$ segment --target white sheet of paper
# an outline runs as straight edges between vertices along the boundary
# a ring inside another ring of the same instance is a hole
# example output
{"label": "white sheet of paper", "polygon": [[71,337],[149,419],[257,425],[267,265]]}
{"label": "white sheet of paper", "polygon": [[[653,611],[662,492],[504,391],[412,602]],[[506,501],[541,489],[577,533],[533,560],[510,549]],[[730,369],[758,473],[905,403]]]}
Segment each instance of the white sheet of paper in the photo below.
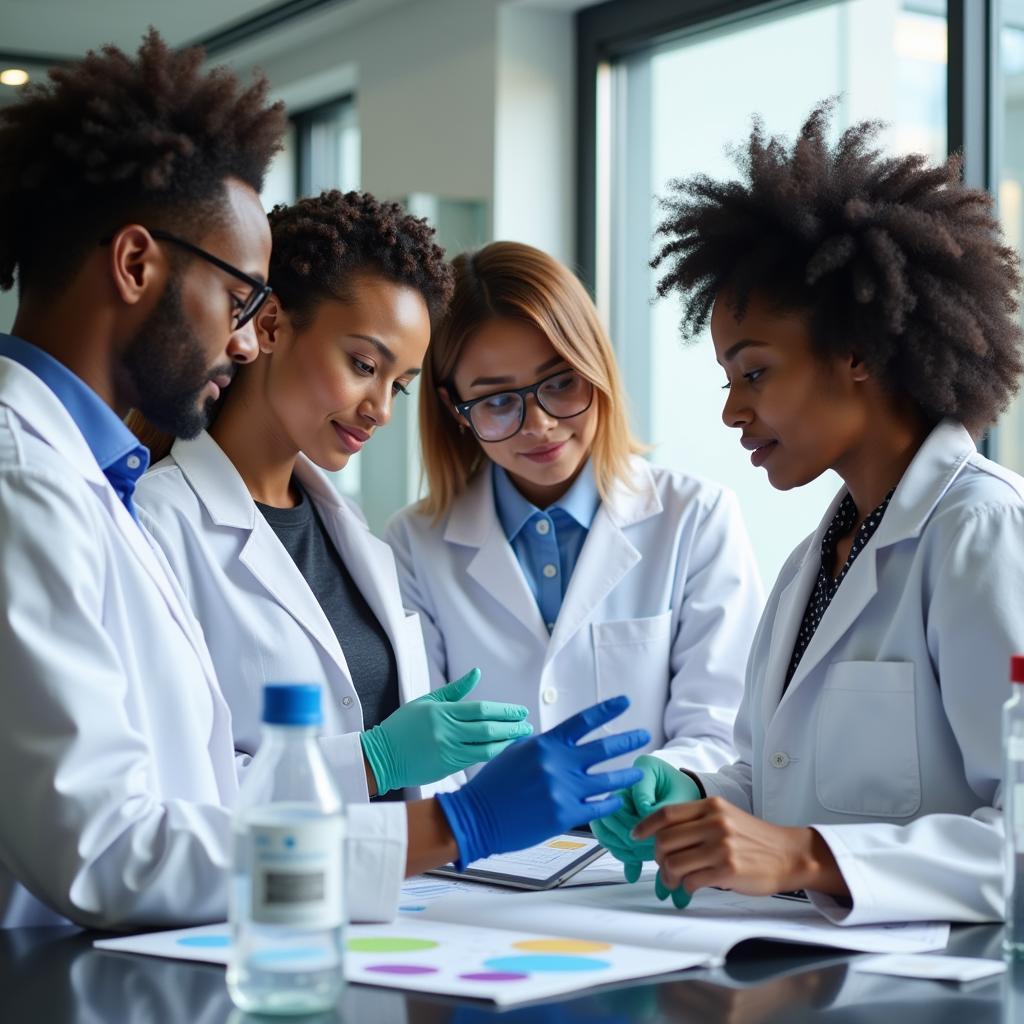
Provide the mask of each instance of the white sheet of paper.
{"label": "white sheet of paper", "polygon": [[1007,964],[1003,961],[990,959],[939,955],[917,954],[913,955],[884,955],[855,960],[851,965],[852,969],[861,972],[915,978],[968,982],[1005,973]]}
{"label": "white sheet of paper", "polygon": [[[416,917],[406,917],[386,925],[350,925],[346,931],[345,975],[350,982],[490,1000],[504,1006],[625,980],[678,971],[705,964],[709,959],[701,954],[656,950],[600,941],[592,942],[530,931],[520,932],[426,921]],[[95,941],[99,949],[226,964],[231,943],[226,923],[194,928]]]}
{"label": "white sheet of paper", "polygon": [[421,918],[469,924],[482,920],[498,921],[503,928],[549,932],[709,955],[720,963],[732,947],[746,939],[766,939],[877,953],[915,953],[945,949],[949,935],[948,923],[922,923],[842,927],[830,923],[806,902],[770,897],[752,897],[710,889],[699,890],[688,908],[680,912],[670,903],[658,902],[648,882],[635,885],[593,888],[582,887],[519,895],[513,900],[491,896],[454,896],[439,900],[424,911]]}

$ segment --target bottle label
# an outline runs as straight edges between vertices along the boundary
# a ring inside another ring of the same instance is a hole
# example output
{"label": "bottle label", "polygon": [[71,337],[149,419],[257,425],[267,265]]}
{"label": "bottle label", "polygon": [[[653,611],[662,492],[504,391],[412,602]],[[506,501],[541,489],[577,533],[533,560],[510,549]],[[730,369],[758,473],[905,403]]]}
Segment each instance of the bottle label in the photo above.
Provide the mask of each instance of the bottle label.
{"label": "bottle label", "polygon": [[264,924],[282,924],[314,929],[336,927],[343,923],[342,857],[343,853],[343,825],[340,816],[320,819],[300,820],[284,825],[250,824],[250,833],[253,853],[251,914],[254,922]]}

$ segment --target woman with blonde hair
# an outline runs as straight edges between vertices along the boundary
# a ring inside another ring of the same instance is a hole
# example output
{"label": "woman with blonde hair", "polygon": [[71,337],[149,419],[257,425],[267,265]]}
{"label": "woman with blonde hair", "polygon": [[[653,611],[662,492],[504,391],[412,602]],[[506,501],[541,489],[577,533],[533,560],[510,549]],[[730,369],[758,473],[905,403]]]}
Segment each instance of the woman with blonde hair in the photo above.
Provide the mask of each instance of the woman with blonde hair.
{"label": "woman with blonde hair", "polygon": [[396,554],[405,605],[422,617],[434,687],[466,665],[483,668],[480,696],[522,703],[538,729],[549,728],[606,695],[625,692],[631,701],[627,722],[652,734],[648,750],[675,764],[720,766],[732,759],[732,725],[741,695],[745,661],[762,603],[761,585],[735,498],[720,486],[646,463],[628,426],[626,404],[610,341],[582,284],[559,261],[525,244],[498,242],[454,260],[455,290],[448,314],[433,334],[423,370],[419,417],[428,496],[392,519],[386,535]]}

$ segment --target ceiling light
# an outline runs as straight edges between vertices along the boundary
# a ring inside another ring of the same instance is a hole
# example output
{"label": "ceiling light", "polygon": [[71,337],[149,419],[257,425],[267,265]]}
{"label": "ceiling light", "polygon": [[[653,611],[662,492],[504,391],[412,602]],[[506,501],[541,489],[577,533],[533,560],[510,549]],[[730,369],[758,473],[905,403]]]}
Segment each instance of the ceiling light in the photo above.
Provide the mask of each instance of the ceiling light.
{"label": "ceiling light", "polygon": [[10,68],[0,71],[0,84],[11,86],[21,86],[27,83],[29,79],[29,75],[27,71],[17,68]]}

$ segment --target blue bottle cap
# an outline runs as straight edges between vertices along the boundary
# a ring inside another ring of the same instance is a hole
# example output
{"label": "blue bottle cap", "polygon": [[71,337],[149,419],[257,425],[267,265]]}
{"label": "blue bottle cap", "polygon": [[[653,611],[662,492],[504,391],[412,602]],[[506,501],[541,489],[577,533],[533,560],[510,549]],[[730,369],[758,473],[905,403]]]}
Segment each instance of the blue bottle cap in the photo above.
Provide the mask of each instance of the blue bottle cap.
{"label": "blue bottle cap", "polygon": [[316,683],[268,683],[263,687],[263,723],[274,725],[310,726],[322,724],[321,695],[321,686]]}

